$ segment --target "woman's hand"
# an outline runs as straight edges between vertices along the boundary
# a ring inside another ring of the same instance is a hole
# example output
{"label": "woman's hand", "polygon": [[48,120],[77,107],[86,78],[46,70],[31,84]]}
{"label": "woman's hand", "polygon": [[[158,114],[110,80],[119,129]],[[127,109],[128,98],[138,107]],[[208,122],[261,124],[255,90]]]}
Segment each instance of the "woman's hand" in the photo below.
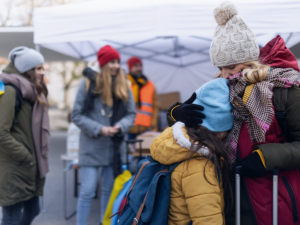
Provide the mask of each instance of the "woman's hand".
{"label": "woman's hand", "polygon": [[236,166],[241,166],[241,174],[247,177],[263,177],[266,171],[265,166],[264,166],[260,157],[258,153],[256,152],[254,152],[243,159],[236,162]]}
{"label": "woman's hand", "polygon": [[115,127],[109,127],[110,136],[112,137],[119,132],[120,128],[118,125],[113,126]]}
{"label": "woman's hand", "polygon": [[103,126],[100,131],[100,135],[107,136],[105,137],[110,136],[110,127]]}
{"label": "woman's hand", "polygon": [[120,126],[117,125],[113,127],[109,127],[103,126],[100,132],[100,136],[101,135],[108,137],[108,136],[112,137],[117,133],[120,131]]}
{"label": "woman's hand", "polygon": [[196,127],[204,121],[202,119],[206,118],[205,117],[205,115],[198,111],[203,111],[203,106],[192,104],[196,98],[196,93],[193,93],[191,97],[185,102],[173,110],[172,115],[176,121],[180,121],[184,123],[188,127]]}

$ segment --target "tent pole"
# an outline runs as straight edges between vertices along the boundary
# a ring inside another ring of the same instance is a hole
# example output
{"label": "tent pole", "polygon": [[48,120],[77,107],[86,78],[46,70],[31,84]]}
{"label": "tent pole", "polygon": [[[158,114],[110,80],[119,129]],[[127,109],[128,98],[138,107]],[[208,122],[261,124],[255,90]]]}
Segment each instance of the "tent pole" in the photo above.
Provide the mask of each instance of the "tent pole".
{"label": "tent pole", "polygon": [[39,52],[40,54],[41,52],[40,44],[35,44],[35,50]]}

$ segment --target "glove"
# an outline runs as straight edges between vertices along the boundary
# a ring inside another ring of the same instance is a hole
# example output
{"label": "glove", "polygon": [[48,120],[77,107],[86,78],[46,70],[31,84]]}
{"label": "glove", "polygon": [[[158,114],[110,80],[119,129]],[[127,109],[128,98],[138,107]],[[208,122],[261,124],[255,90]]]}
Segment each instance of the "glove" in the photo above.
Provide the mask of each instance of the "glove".
{"label": "glove", "polygon": [[241,175],[243,175],[247,177],[255,177],[260,178],[258,177],[263,177],[266,171],[265,167],[264,166],[258,153],[256,152],[253,153],[243,159],[238,161],[236,164],[236,166],[241,166]]}
{"label": "glove", "polygon": [[199,124],[202,124],[203,120],[201,120],[205,118],[205,115],[198,111],[203,111],[204,107],[199,105],[193,104],[192,104],[196,98],[196,93],[193,93],[191,97],[185,102],[180,105],[173,110],[172,115],[176,121],[180,121],[184,123],[188,127],[192,127],[196,128]]}

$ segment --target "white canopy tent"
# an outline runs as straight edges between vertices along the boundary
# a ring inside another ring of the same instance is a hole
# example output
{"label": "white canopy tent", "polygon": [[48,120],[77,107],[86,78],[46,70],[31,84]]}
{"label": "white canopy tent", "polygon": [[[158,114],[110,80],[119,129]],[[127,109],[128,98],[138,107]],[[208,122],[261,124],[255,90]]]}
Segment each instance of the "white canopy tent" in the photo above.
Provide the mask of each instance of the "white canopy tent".
{"label": "white canopy tent", "polygon": [[[211,80],[217,71],[210,62],[209,49],[211,41],[216,25],[213,15],[213,10],[221,1],[207,0],[109,0],[96,0],[67,5],[43,8],[37,8],[34,13],[34,42],[46,48],[86,61],[95,60],[96,53],[102,46],[109,44],[118,49],[121,54],[122,64],[126,70],[126,60],[132,56],[138,56],[142,58],[144,63],[144,73],[154,82],[159,93],[165,93],[179,91],[183,100],[188,98],[192,92],[205,82]],[[239,12],[257,36],[258,43],[261,47],[278,34],[284,38],[289,48],[300,42],[300,2],[296,0],[250,0],[242,1],[235,1]]]}

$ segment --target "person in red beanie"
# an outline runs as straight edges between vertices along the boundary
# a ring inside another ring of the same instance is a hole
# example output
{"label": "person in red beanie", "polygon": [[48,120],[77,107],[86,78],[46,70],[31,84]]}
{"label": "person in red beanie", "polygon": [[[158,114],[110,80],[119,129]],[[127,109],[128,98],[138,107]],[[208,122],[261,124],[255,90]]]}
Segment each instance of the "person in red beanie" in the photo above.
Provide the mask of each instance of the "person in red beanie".
{"label": "person in red beanie", "polygon": [[72,113],[72,120],[81,130],[79,152],[79,159],[81,183],[81,188],[77,208],[77,225],[87,225],[91,204],[96,192],[98,180],[98,173],[100,167],[101,169],[101,195],[100,202],[101,212],[100,225],[102,222],[114,182],[114,178],[123,172],[122,165],[126,163],[126,145],[124,139],[125,135],[133,124],[135,119],[136,113],[134,100],[124,72],[120,67],[120,56],[117,50],[108,45],[99,50],[97,57],[101,72],[97,73],[94,69],[87,67],[83,72],[85,77],[80,84]]}
{"label": "person in red beanie", "polygon": [[158,100],[155,88],[153,82],[148,79],[143,73],[143,65],[141,59],[137,57],[132,57],[127,61],[129,73],[127,76],[129,81],[131,82],[131,89],[134,97],[135,105],[136,103],[137,114],[135,122],[133,127],[129,130],[128,137],[130,139],[135,139],[137,135],[142,133],[149,129],[153,131],[157,131],[158,121],[158,115],[159,111],[158,104]]}

